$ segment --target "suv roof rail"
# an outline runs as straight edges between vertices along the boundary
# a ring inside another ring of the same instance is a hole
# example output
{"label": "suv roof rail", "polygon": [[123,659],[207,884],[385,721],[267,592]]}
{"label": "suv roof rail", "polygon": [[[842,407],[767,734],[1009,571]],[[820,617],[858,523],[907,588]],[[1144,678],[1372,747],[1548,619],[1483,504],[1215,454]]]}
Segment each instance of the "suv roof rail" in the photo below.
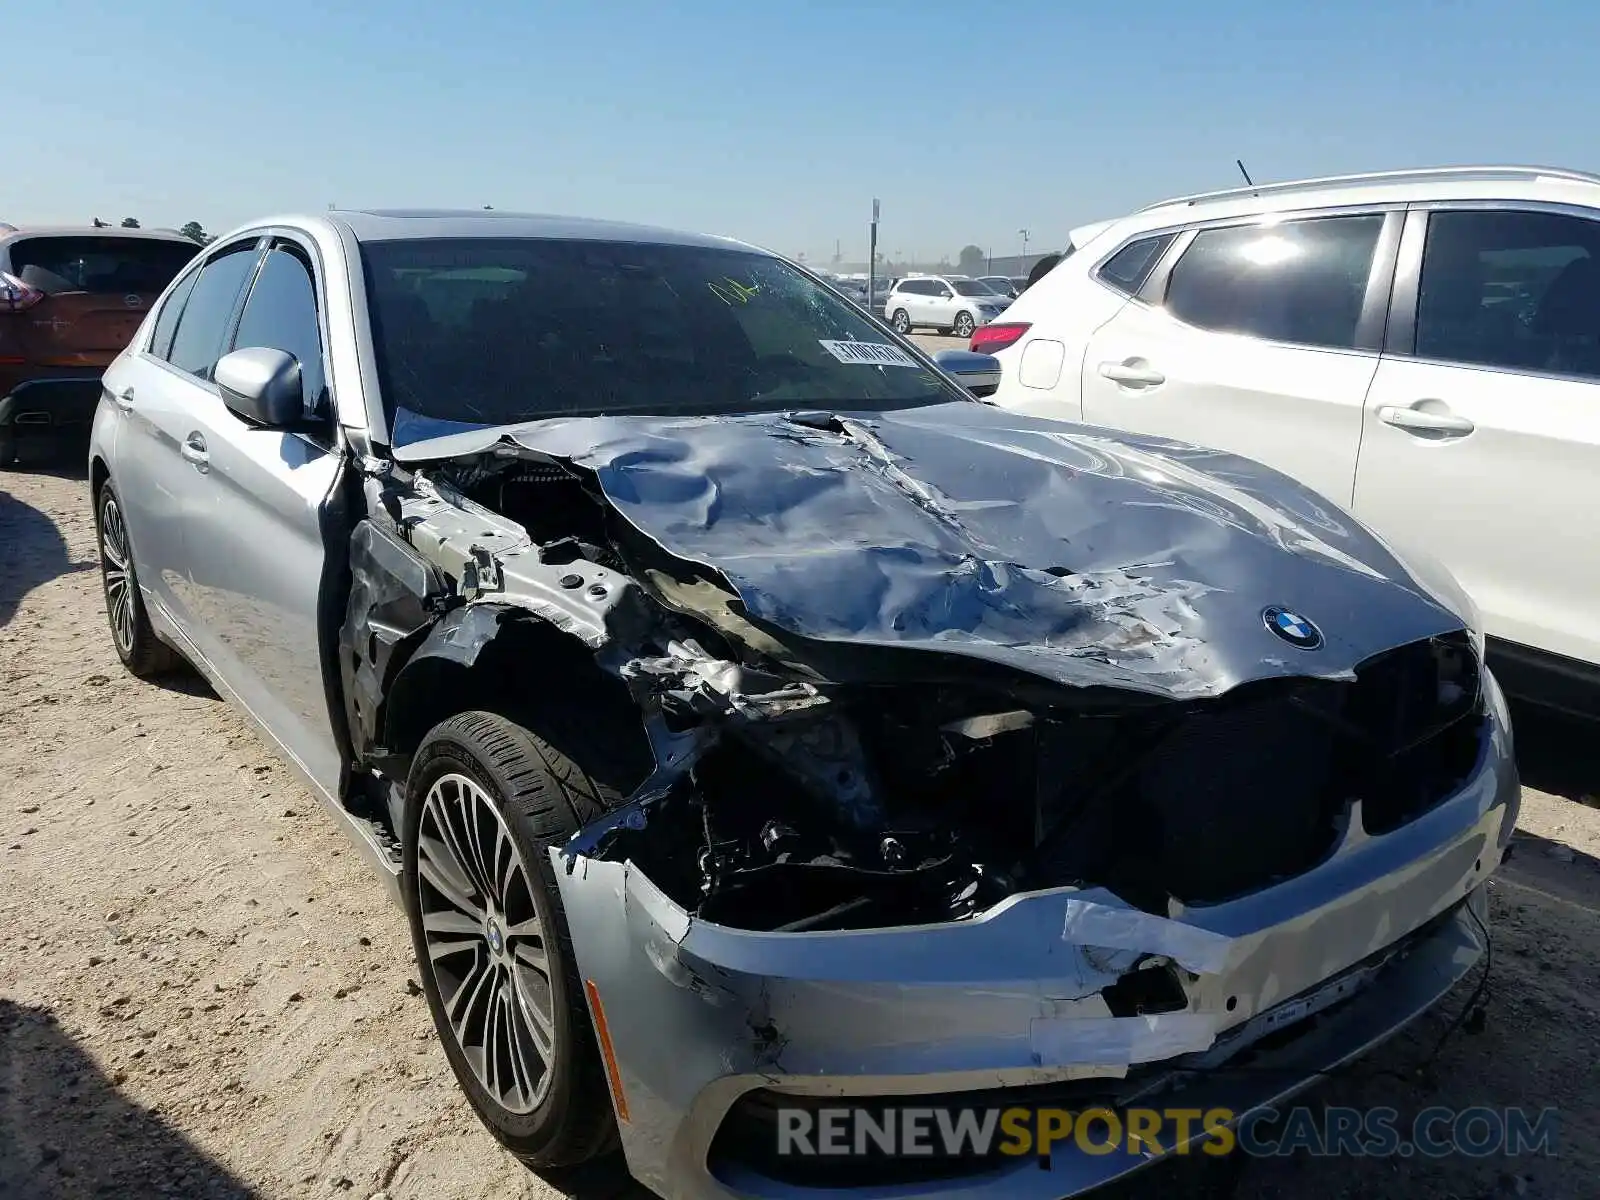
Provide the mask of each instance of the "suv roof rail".
{"label": "suv roof rail", "polygon": [[1600,175],[1562,168],[1531,166],[1457,166],[1451,167],[1421,168],[1350,174],[1233,188],[1172,198],[1145,206],[1137,211],[1146,212],[1167,207],[1236,198],[1279,195],[1346,185],[1401,183],[1496,181],[1532,181],[1547,179],[1600,185]]}

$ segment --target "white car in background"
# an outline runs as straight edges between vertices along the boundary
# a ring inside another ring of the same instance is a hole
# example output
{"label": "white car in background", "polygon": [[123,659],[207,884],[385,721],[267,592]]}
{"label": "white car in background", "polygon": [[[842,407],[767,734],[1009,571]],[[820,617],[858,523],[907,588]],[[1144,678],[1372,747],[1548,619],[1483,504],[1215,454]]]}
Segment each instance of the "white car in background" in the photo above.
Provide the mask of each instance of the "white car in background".
{"label": "white car in background", "polygon": [[1600,176],[1547,168],[1467,167],[1381,173],[1258,186],[1176,199],[1073,232],[1074,253],[1011,304],[1004,321],[975,330],[970,349],[996,355],[1004,371],[993,401],[1010,409],[1170,438],[1244,455],[1293,476],[1333,501],[1324,519],[1339,525],[1342,508],[1407,550],[1428,552],[1449,568],[1481,608],[1501,679],[1528,699],[1592,715],[1600,708],[1600,229]]}
{"label": "white car in background", "polygon": [[905,334],[914,329],[930,327],[965,338],[1006,311],[1012,299],[998,293],[985,282],[962,275],[923,275],[908,277],[897,281],[885,302],[885,316],[898,333]]}

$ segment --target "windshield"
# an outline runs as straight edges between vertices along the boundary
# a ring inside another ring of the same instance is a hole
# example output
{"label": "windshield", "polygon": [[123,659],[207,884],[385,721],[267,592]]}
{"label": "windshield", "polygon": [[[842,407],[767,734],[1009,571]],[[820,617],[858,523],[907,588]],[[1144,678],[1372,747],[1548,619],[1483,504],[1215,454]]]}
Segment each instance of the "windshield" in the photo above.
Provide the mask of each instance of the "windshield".
{"label": "windshield", "polygon": [[978,280],[957,280],[952,282],[957,293],[963,296],[973,297],[978,296],[992,296],[998,294],[986,284]]}
{"label": "windshield", "polygon": [[859,309],[773,256],[742,250],[610,241],[465,238],[380,241],[363,243],[370,317],[380,381],[399,445],[406,416],[492,426],[565,415],[772,411],[804,407],[885,409],[965,400],[967,394],[927,368]]}

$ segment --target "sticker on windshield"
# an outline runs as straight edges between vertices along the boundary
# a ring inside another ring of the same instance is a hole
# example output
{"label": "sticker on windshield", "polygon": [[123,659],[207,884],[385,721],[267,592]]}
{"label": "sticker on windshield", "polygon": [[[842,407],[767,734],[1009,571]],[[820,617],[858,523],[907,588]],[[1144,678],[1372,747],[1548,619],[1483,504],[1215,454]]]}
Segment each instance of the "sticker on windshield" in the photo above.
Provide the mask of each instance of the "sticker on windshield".
{"label": "sticker on windshield", "polygon": [[909,354],[897,347],[889,344],[861,342],[846,340],[820,340],[819,344],[840,362],[850,364],[917,368],[921,366]]}

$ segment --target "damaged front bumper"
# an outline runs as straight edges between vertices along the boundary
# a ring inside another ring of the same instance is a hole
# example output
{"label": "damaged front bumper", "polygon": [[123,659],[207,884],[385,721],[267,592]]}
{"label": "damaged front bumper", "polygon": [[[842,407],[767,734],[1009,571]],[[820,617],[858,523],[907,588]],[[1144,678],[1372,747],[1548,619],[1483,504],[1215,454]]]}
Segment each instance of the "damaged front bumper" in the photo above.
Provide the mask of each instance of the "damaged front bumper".
{"label": "damaged front bumper", "polygon": [[[1490,718],[1479,762],[1463,786],[1412,822],[1379,837],[1366,834],[1354,820],[1329,858],[1305,873],[1239,899],[1163,918],[1136,911],[1105,890],[1054,889],[1014,896],[972,919],[942,925],[804,933],[752,932],[704,922],[686,913],[634,866],[551,851],[576,953],[591,1001],[599,997],[620,1105],[622,1143],[632,1175],[664,1197],[797,1196],[818,1191],[774,1164],[771,1145],[749,1145],[751,1099],[837,1097],[837,1105],[880,1105],[899,1096],[964,1107],[1082,1103],[1060,1097],[1094,1093],[1094,1103],[1227,1107],[1239,1115],[1279,1101],[1387,1038],[1434,1004],[1472,968],[1482,952],[1483,885],[1499,863],[1516,821],[1519,789],[1503,698],[1486,674]],[[851,1176],[847,1163],[828,1186],[871,1196],[1062,1197],[1099,1185],[1151,1161],[1127,1152],[1088,1156],[1062,1143],[1042,1170],[1034,1158],[958,1166],[939,1174]],[[1104,991],[1150,961],[1170,966],[1184,999],[1169,1012],[1114,1016]],[[1251,1070],[1224,1070],[1250,1047]]]}

